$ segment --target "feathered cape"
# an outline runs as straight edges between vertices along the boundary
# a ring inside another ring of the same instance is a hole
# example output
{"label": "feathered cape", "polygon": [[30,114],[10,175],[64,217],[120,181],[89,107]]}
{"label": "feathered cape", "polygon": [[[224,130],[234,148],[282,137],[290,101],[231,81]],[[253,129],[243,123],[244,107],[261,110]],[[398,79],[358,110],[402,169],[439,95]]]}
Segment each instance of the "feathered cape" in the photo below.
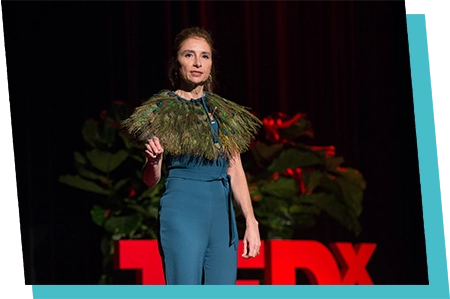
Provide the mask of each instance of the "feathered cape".
{"label": "feathered cape", "polygon": [[218,137],[221,145],[220,149],[213,141],[209,118],[201,99],[188,101],[167,90],[162,90],[134,110],[131,116],[122,122],[122,127],[135,141],[144,143],[153,136],[158,137],[166,153],[173,155],[190,155],[199,156],[209,160],[216,160],[220,154],[228,158],[235,154],[246,151],[261,125],[261,121],[244,107],[210,92],[206,92],[204,99],[209,111],[213,114],[219,125]]}

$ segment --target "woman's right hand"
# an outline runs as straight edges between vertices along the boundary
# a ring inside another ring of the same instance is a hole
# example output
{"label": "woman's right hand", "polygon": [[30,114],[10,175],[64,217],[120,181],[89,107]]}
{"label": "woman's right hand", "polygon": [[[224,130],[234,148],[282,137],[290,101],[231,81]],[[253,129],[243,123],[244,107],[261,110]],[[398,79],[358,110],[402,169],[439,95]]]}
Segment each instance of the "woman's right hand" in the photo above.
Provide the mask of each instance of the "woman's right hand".
{"label": "woman's right hand", "polygon": [[159,138],[155,136],[151,138],[146,141],[145,146],[145,155],[147,159],[147,161],[152,162],[156,162],[160,163],[162,161],[162,157],[164,150],[164,149],[160,143]]}
{"label": "woman's right hand", "polygon": [[164,150],[160,143],[159,139],[156,137],[151,137],[145,144],[145,150],[146,162],[143,168],[142,177],[143,180],[147,185],[150,188],[154,187],[159,181],[161,177],[161,167],[163,154]]}

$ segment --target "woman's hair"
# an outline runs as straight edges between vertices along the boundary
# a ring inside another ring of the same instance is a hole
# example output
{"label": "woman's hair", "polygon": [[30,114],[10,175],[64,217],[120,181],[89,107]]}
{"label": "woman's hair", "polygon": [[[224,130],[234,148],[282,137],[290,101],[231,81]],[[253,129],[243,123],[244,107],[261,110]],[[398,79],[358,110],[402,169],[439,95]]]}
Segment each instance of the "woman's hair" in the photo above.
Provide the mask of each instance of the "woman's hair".
{"label": "woman's hair", "polygon": [[[203,29],[198,27],[191,27],[183,30],[175,36],[172,54],[172,56],[168,64],[168,76],[171,84],[174,89],[178,89],[180,85],[180,78],[178,72],[180,65],[177,56],[182,44],[186,39],[194,37],[202,38],[206,40],[211,49],[212,53],[212,60],[215,54],[215,50],[213,46],[213,41],[211,37],[210,33]],[[215,64],[212,62],[210,77],[205,81],[204,90],[212,92],[215,86],[215,77],[216,73],[215,68]]]}

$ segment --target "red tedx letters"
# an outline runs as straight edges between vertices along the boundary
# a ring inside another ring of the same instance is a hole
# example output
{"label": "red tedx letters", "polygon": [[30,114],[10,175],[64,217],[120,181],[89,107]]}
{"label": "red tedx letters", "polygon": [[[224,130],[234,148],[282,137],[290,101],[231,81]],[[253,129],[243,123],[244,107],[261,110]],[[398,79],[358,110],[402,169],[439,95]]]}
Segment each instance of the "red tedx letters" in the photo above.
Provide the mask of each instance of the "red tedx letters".
{"label": "red tedx letters", "polygon": [[[267,240],[262,242],[260,253],[256,258],[248,259],[238,258],[238,269],[264,269],[264,284],[281,285],[296,285],[296,269],[303,270],[311,284],[328,285],[337,285],[341,284],[348,285],[360,284],[371,285],[373,282],[366,267],[376,247],[376,243],[361,243],[354,245],[348,242],[337,242],[329,244],[331,251],[322,243],[312,240]],[[137,283],[148,285],[164,285],[164,279],[161,260],[156,240],[121,240],[115,243],[115,269],[137,269]],[[236,284],[260,284],[260,280],[238,280]],[[242,250],[242,241],[239,242],[238,255]]]}

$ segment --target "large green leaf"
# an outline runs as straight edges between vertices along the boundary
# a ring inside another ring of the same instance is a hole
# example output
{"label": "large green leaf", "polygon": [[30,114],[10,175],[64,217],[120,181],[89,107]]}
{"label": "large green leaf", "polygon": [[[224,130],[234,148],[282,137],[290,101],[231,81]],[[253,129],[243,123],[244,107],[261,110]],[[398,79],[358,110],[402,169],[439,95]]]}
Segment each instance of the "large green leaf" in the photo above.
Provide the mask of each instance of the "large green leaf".
{"label": "large green leaf", "polygon": [[85,178],[93,180],[106,181],[107,179],[107,177],[105,175],[94,172],[86,169],[84,165],[82,164],[77,164],[76,167],[77,170],[80,175]]}
{"label": "large green leaf", "polygon": [[302,177],[305,184],[305,186],[306,190],[310,190],[313,191],[322,183],[323,179],[323,172],[318,170],[314,171],[305,171],[305,169],[302,173]]}
{"label": "large green leaf", "polygon": [[287,209],[290,205],[290,198],[285,198],[276,196],[272,196],[267,193],[265,193],[260,201],[256,202],[257,209],[261,211],[263,214],[266,213],[270,214],[271,213],[282,210],[287,210]]}
{"label": "large green leaf", "polygon": [[276,180],[271,183],[266,183],[262,184],[259,188],[259,190],[263,193],[283,198],[288,198],[294,196],[299,193],[298,192],[298,186],[294,179],[290,178],[280,177],[280,178]]}
{"label": "large green leaf", "polygon": [[321,209],[316,206],[317,205],[294,204],[289,208],[289,212],[290,214],[294,214],[296,216],[295,214],[310,214],[319,215],[321,210]]}
{"label": "large green leaf", "polygon": [[351,181],[344,178],[339,177],[334,181],[340,186],[342,194],[342,198],[347,206],[358,216],[362,213],[362,207],[363,193],[362,189]]}
{"label": "large green leaf", "polygon": [[273,162],[269,165],[268,170],[274,172],[282,172],[289,168],[299,168],[315,166],[320,165],[325,165],[325,159],[318,156],[318,154],[311,150],[302,150],[298,148],[290,148],[281,152],[279,156],[273,160]]}
{"label": "large green leaf", "polygon": [[326,173],[323,178],[320,186],[324,191],[334,194],[338,196],[341,196],[341,189],[338,184],[335,183],[335,181],[336,177],[329,173]]}
{"label": "large green leaf", "polygon": [[86,120],[82,128],[82,134],[83,138],[87,144],[88,143],[91,147],[96,147],[100,138],[99,129],[99,121],[93,119],[89,119],[87,120]]}
{"label": "large green leaf", "polygon": [[251,149],[257,160],[271,160],[282,150],[283,146],[283,144],[276,144],[268,145],[262,142],[257,142],[259,143],[255,143],[255,144]]}
{"label": "large green leaf", "polygon": [[120,180],[114,185],[113,189],[116,191],[120,190],[125,184],[131,180],[131,178],[125,178]]}
{"label": "large green leaf", "polygon": [[109,173],[116,169],[119,165],[125,161],[129,155],[127,151],[122,149],[113,154],[109,152],[103,151],[95,148],[85,154],[88,159],[95,168],[105,173]]}
{"label": "large green leaf", "polygon": [[148,218],[156,218],[158,213],[158,209],[155,207],[149,206],[151,207],[146,208],[140,205],[136,204],[128,204],[127,207],[132,209],[141,214],[142,214],[143,217]]}
{"label": "large green leaf", "polygon": [[87,180],[78,175],[63,175],[59,177],[59,181],[72,187],[91,192],[95,193],[109,196],[111,193],[111,191],[103,188],[94,182],[89,180]]}
{"label": "large green leaf", "polygon": [[108,218],[105,222],[104,226],[107,231],[112,233],[116,235],[129,236],[137,230],[140,226],[142,222],[142,216],[137,213],[125,216],[112,216]]}
{"label": "large green leaf", "polygon": [[148,198],[152,199],[152,202],[158,202],[161,195],[161,190],[164,186],[164,184],[161,180],[157,185],[152,188],[146,188],[138,198],[138,200],[140,200]]}
{"label": "large green leaf", "polygon": [[106,219],[105,215],[106,209],[101,208],[99,205],[94,205],[90,212],[93,222],[99,226],[103,226],[104,222],[105,224]]}
{"label": "large green leaf", "polygon": [[360,189],[365,190],[366,188],[366,182],[363,177],[362,173],[358,170],[353,168],[347,167],[345,168],[338,168],[336,171],[337,174],[347,179],[357,185]]}
{"label": "large green leaf", "polygon": [[131,149],[135,147],[139,147],[139,148],[143,149],[143,145],[142,144],[138,144],[132,140],[126,132],[120,131],[119,130],[118,135],[122,140],[126,149]]}
{"label": "large green leaf", "polygon": [[316,194],[314,193],[310,194],[300,194],[294,197],[293,198],[293,204],[315,204],[316,200]]}
{"label": "large green leaf", "polygon": [[150,217],[155,218],[155,220],[158,216],[159,209],[155,206],[148,206],[147,208],[150,215]]}
{"label": "large green leaf", "polygon": [[74,152],[74,159],[77,164],[86,165],[87,163],[87,159],[79,152]]}
{"label": "large green leaf", "polygon": [[131,158],[138,161],[139,162],[143,164],[145,161],[145,157],[142,153],[142,155],[130,154],[130,158]]}
{"label": "large green leaf", "polygon": [[338,221],[342,225],[349,230],[354,231],[357,235],[360,229],[359,224],[357,217],[354,212],[347,208],[344,202],[340,201],[334,194],[324,193],[316,194],[317,198],[317,205],[321,207],[328,215]]}
{"label": "large green leaf", "polygon": [[285,216],[280,213],[279,213],[273,212],[275,213],[268,213],[267,216],[267,225],[271,228],[277,230],[282,230],[290,226],[293,224],[291,220],[286,218]]}

